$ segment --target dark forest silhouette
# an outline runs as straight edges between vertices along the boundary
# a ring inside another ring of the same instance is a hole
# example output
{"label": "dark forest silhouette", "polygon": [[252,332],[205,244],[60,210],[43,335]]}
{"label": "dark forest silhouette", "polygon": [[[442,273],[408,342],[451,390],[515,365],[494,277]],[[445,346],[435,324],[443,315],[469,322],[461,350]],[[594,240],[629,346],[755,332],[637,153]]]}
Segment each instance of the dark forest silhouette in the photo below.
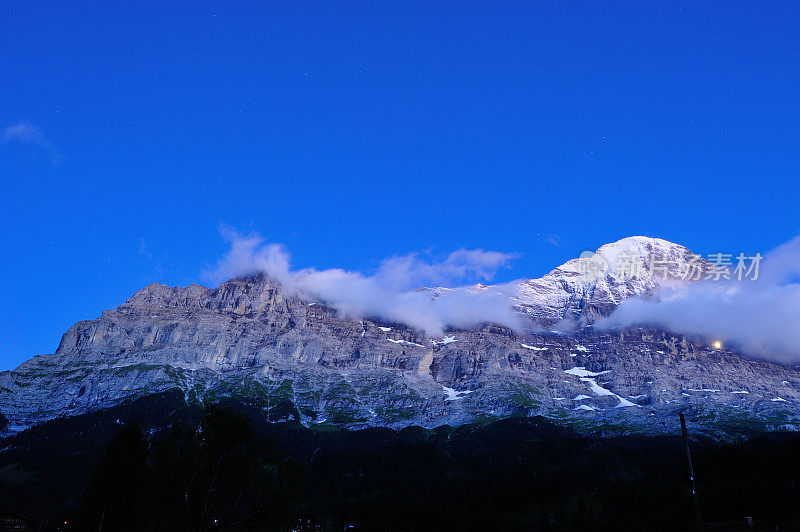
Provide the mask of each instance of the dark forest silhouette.
{"label": "dark forest silhouette", "polygon": [[[228,401],[202,408],[185,404],[182,395],[166,393],[91,414],[46,423],[0,442],[0,512],[11,511],[42,524],[42,529],[101,530],[270,530],[311,529],[324,524],[331,531],[350,525],[359,530],[685,530],[691,528],[694,516],[688,489],[685,460],[680,437],[646,436],[597,437],[578,434],[542,418],[516,418],[459,427],[341,430],[332,426],[304,427],[296,423],[269,423],[261,407]],[[729,529],[749,516],[763,529],[791,530],[800,516],[800,436],[773,432],[730,444],[695,438],[692,449],[701,507],[706,522],[727,523],[720,529]]]}

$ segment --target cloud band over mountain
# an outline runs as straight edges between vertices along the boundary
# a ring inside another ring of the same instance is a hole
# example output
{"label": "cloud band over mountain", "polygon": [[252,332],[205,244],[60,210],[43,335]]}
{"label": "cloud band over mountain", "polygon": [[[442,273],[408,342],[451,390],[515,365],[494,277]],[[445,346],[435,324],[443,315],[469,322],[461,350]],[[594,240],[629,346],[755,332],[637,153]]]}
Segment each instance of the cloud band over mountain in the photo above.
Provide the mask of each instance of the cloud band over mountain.
{"label": "cloud band over mountain", "polygon": [[[204,280],[215,284],[239,276],[263,272],[282,284],[287,293],[323,301],[344,316],[357,319],[369,316],[406,324],[430,335],[439,335],[447,328],[468,328],[491,322],[518,329],[523,325],[503,289],[486,290],[473,286],[454,286],[469,281],[490,281],[500,268],[506,268],[516,255],[492,251],[460,249],[451,253],[443,261],[429,262],[417,254],[392,257],[383,261],[373,276],[340,269],[318,270],[314,269],[292,270],[288,251],[282,245],[267,243],[258,233],[244,236],[229,228],[222,228],[222,234],[230,243],[230,250],[215,266],[204,273]],[[447,287],[437,290],[419,289],[426,286]]]}
{"label": "cloud band over mountain", "polygon": [[[538,328],[537,324],[524,318],[514,307],[513,298],[521,281],[485,287],[468,283],[490,281],[500,269],[507,268],[516,255],[492,251],[460,249],[439,261],[430,261],[417,254],[392,257],[383,261],[372,275],[340,269],[291,269],[289,252],[282,245],[269,243],[258,234],[242,235],[229,228],[222,228],[223,237],[230,242],[230,249],[218,263],[203,274],[204,280],[214,284],[239,276],[263,272],[282,284],[287,293],[324,302],[344,316],[356,319],[371,317],[402,323],[431,335],[438,335],[448,328],[465,329],[492,322],[517,330]],[[593,323],[598,330],[632,326],[650,326],[706,341],[720,340],[728,347],[753,357],[785,363],[800,362],[800,236],[764,255],[758,280],[667,283],[652,297],[632,297],[621,302],[611,314]]]}

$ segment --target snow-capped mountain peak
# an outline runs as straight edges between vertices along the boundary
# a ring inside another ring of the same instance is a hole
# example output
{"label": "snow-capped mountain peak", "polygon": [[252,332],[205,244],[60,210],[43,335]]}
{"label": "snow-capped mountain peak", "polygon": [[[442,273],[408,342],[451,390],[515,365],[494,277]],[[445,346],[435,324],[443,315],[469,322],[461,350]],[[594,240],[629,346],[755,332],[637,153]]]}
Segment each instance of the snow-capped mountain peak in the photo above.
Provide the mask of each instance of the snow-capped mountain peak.
{"label": "snow-capped mountain peak", "polygon": [[589,324],[599,317],[607,315],[623,300],[638,296],[652,296],[664,283],[700,279],[707,266],[707,262],[685,247],[662,239],[642,236],[632,236],[602,246],[593,252],[586,252],[562,265],[540,278],[522,281],[518,285],[512,301],[519,310],[541,325],[550,326],[564,322],[576,326]]}

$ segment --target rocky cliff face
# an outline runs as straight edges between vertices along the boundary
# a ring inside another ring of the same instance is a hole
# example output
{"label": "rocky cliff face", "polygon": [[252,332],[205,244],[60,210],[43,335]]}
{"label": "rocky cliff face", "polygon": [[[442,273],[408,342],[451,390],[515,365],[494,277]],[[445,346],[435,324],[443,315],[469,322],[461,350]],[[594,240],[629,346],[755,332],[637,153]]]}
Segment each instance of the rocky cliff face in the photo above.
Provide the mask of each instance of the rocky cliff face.
{"label": "rocky cliff face", "polygon": [[[488,417],[541,414],[570,424],[612,430],[673,430],[673,414],[688,407],[704,429],[715,431],[750,425],[769,429],[795,427],[800,401],[800,371],[779,365],[757,362],[667,333],[640,329],[600,333],[587,326],[569,334],[543,331],[567,319],[581,327],[608,313],[624,298],[655,293],[660,282],[654,275],[631,279],[611,271],[587,277],[581,264],[571,261],[542,278],[518,283],[511,302],[527,317],[529,326],[519,332],[491,324],[472,330],[450,331],[435,339],[399,324],[342,319],[325,305],[287,296],[279,285],[262,275],[229,281],[212,290],[194,284],[184,288],[150,284],[124,304],[94,320],[78,322],[65,333],[55,354],[36,356],[13,371],[0,373],[0,410],[10,419],[9,430],[17,430],[44,420],[87,412],[146,394],[180,388],[189,402],[229,395],[260,404],[273,420],[294,418],[306,423],[332,423],[352,427],[374,425],[392,426],[457,424]],[[690,255],[689,249],[662,241],[637,237],[599,248],[609,264],[631,249],[676,258]]]}

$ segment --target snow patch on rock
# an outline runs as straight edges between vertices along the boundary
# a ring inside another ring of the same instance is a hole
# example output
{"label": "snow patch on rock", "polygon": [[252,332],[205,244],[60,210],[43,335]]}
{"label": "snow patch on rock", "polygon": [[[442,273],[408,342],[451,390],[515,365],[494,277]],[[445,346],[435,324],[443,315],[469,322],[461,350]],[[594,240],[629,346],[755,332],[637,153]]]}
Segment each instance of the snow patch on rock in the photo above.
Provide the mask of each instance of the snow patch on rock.
{"label": "snow patch on rock", "polygon": [[545,347],[538,347],[529,345],[522,343],[520,344],[523,348],[536,351],[545,351],[549,348]]}
{"label": "snow patch on rock", "polygon": [[463,399],[467,395],[474,392],[474,390],[464,390],[458,391],[452,388],[447,387],[442,385],[443,390],[446,395],[445,401],[453,401]]}

